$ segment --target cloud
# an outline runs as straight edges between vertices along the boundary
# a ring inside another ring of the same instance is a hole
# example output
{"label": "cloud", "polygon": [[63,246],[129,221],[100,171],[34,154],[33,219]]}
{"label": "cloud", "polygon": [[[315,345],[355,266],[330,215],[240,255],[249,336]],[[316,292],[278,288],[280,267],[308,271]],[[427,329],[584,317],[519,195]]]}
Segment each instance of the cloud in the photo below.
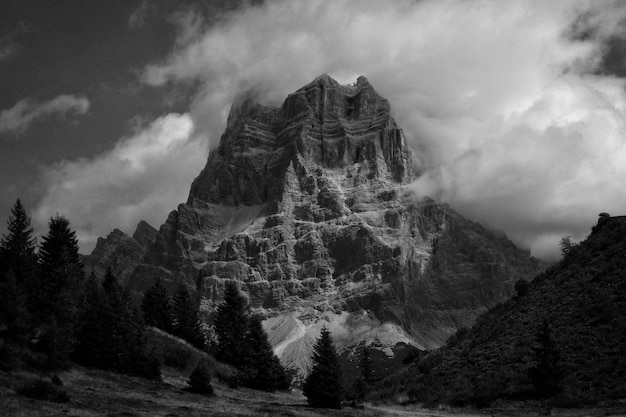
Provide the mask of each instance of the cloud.
{"label": "cloud", "polygon": [[79,97],[71,95],[60,95],[50,100],[41,103],[28,99],[19,100],[12,108],[0,111],[0,134],[7,133],[21,134],[35,122],[46,117],[55,116],[79,115],[84,114],[89,110],[90,102],[84,97]]}
{"label": "cloud", "polygon": [[217,146],[233,97],[250,88],[260,89],[264,101],[278,105],[285,96],[324,72],[347,84],[363,73],[391,104],[393,112],[421,163],[423,174],[414,185],[416,191],[447,202],[467,216],[504,231],[519,245],[532,248],[533,254],[546,258],[557,256],[559,236],[570,234],[575,239],[583,238],[601,210],[621,215],[626,209],[626,99],[624,79],[602,74],[600,66],[610,38],[623,37],[626,6],[620,1],[562,0],[549,1],[436,0],[382,2],[374,0],[301,1],[277,0],[236,12],[206,30],[202,25],[187,26],[167,60],[145,67],[144,82],[157,86],[172,82],[199,82],[203,85],[190,111],[196,126],[209,136],[212,148]]}
{"label": "cloud", "polygon": [[139,220],[143,219],[157,227],[165,221],[167,215],[178,203],[186,200],[191,181],[198,173],[206,161],[206,143],[193,135],[193,123],[188,115],[172,113],[158,118],[142,128],[137,128],[134,134],[121,139],[113,148],[93,158],[62,162],[52,166],[43,168],[43,188],[47,191],[32,215],[39,231],[45,232],[45,226],[51,216],[60,213],[68,217],[79,238],[82,252],[88,253],[94,248],[98,236],[105,236],[116,227],[132,234]]}

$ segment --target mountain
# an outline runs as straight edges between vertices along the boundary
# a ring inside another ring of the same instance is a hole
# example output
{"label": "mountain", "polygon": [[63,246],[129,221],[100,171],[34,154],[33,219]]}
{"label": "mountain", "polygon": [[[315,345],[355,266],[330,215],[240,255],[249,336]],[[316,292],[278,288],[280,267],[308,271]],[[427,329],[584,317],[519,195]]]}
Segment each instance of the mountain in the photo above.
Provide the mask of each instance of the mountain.
{"label": "mountain", "polygon": [[106,269],[110,266],[121,281],[125,282],[132,274],[135,268],[141,261],[155,241],[158,233],[159,232],[146,222],[142,220],[137,226],[136,230],[132,236],[130,236],[118,229],[114,229],[106,238],[98,238],[96,246],[90,255],[81,257],[85,268],[88,273],[92,271],[100,278],[104,277]]}
{"label": "mountain", "polygon": [[408,387],[409,397],[416,402],[439,403],[444,402],[462,405],[472,403],[485,405],[497,398],[524,398],[541,396],[532,380],[533,369],[553,370],[552,378],[558,382],[553,401],[554,405],[575,406],[610,399],[626,399],[626,256],[626,217],[609,217],[603,214],[587,240],[568,248],[562,261],[539,275],[529,285],[517,285],[518,292],[515,297],[493,308],[479,318],[471,330],[465,330],[450,339],[446,346],[411,365],[395,380],[399,386]]}
{"label": "mountain", "polygon": [[405,136],[390,114],[390,104],[377,93],[365,77],[359,77],[354,85],[341,85],[325,74],[288,96],[280,108],[258,104],[253,94],[244,95],[233,104],[219,147],[210,153],[207,164],[192,184],[188,200],[169,215],[140,262],[133,264],[126,283],[136,292],[144,292],[158,276],[171,289],[180,281],[197,290],[203,310],[210,311],[220,302],[226,280],[237,280],[254,308],[266,316],[264,324],[276,351],[286,365],[303,370],[308,366],[309,354],[321,328],[327,325],[340,349],[364,342],[393,356],[394,347],[411,345],[424,350],[437,347],[459,328],[471,325],[481,312],[510,296],[516,280],[532,278],[541,268],[538,261],[512,244],[508,239],[460,216],[457,212],[428,198],[418,199],[409,186],[418,176]]}

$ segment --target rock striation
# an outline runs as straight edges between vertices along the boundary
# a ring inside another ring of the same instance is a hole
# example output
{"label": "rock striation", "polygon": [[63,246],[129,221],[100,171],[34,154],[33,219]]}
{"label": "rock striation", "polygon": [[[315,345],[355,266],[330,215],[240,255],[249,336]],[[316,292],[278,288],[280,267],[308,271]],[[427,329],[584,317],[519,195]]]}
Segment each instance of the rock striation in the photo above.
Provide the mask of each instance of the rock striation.
{"label": "rock striation", "polygon": [[[354,85],[341,85],[325,74],[288,96],[280,108],[260,105],[247,95],[233,104],[219,147],[210,153],[207,164],[192,184],[188,200],[169,215],[140,262],[133,265],[127,282],[135,291],[143,292],[158,276],[171,287],[182,281],[198,290],[205,310],[210,311],[221,299],[226,280],[236,280],[249,297],[251,305],[266,315],[265,325],[276,351],[287,365],[305,370],[309,351],[322,326],[328,326],[341,347],[364,342],[393,354],[392,347],[401,342],[424,349],[440,346],[458,327],[471,325],[478,314],[510,295],[515,281],[530,278],[539,270],[539,262],[507,240],[460,216],[449,207],[427,198],[418,200],[408,186],[417,176],[405,137],[390,114],[390,104],[377,93],[365,77],[359,77]],[[101,243],[92,256],[112,259]]]}

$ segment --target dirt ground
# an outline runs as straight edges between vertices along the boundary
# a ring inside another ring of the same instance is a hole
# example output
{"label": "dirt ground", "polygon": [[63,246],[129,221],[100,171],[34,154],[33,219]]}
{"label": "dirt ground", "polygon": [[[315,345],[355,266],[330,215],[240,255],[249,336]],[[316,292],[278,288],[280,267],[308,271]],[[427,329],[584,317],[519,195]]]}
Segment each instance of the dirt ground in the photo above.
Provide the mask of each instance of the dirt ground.
{"label": "dirt ground", "polygon": [[[431,410],[417,407],[379,404],[367,404],[361,409],[346,407],[340,410],[315,409],[308,407],[304,396],[298,390],[288,393],[265,393],[248,389],[232,389],[218,382],[214,382],[215,395],[210,397],[189,393],[183,390],[186,385],[186,377],[168,369],[163,372],[163,382],[156,382],[84,368],[77,368],[59,374],[70,399],[67,403],[55,403],[36,400],[17,395],[15,389],[40,376],[27,372],[0,372],[0,416],[7,417],[46,416],[66,416],[89,417],[93,416],[124,417],[242,416],[303,417],[323,416],[404,417],[408,416],[431,417],[452,417],[505,416],[514,417],[539,415],[541,409],[511,409],[471,411],[465,410]],[[552,415],[575,417],[626,416],[626,411],[611,409],[594,409],[590,410],[553,410]]]}

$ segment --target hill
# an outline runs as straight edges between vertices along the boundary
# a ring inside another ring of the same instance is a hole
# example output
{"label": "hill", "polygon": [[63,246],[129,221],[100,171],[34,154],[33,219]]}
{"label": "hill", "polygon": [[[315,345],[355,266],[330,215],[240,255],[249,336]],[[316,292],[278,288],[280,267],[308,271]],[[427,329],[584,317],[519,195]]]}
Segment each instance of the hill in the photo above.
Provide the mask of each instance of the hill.
{"label": "hill", "polygon": [[[504,303],[499,304],[478,318],[476,324],[469,330],[458,331],[445,346],[412,364],[395,379],[396,386],[403,386],[414,402],[487,405],[497,398],[531,398],[553,396],[552,403],[559,405],[578,405],[613,399],[626,399],[626,255],[626,217],[609,217],[603,214],[587,239],[577,245],[564,245],[564,257],[560,262],[539,275],[531,282],[518,284],[516,296]],[[532,378],[534,368],[545,372],[549,367],[553,375],[544,375],[544,381],[552,377],[557,386],[554,392],[542,392]],[[545,362],[547,349],[551,352],[551,362]]]}

